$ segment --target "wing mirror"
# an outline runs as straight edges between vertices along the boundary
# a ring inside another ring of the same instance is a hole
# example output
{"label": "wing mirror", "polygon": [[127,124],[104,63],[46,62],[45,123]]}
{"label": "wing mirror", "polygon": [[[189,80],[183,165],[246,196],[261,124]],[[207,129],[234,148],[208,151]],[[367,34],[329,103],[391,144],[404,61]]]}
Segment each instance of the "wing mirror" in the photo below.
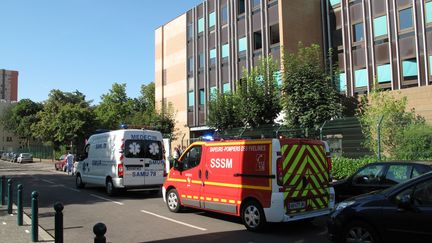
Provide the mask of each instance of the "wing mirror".
{"label": "wing mirror", "polygon": [[413,208],[412,203],[411,197],[408,193],[407,195],[405,195],[399,200],[398,204],[398,208],[401,209],[405,210],[409,210]]}

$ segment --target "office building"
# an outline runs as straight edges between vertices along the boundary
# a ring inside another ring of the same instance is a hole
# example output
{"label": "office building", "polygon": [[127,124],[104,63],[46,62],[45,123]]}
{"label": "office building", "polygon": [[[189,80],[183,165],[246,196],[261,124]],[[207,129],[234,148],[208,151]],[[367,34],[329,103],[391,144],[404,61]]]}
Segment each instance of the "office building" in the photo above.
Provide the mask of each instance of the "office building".
{"label": "office building", "polygon": [[18,73],[17,71],[13,71],[2,69],[0,69],[0,100],[11,101],[17,101],[18,87]]}
{"label": "office building", "polygon": [[236,81],[240,79],[244,69],[248,70],[255,65],[262,56],[271,55],[279,62],[283,45],[285,51],[295,51],[300,40],[306,45],[314,43],[322,45],[323,40],[321,7],[320,0],[207,0],[178,17],[155,30],[155,71],[156,101],[158,106],[172,104],[175,112],[177,139],[176,144],[186,144],[209,131],[206,122],[208,112],[207,105],[210,95],[216,92],[228,92],[236,88]]}
{"label": "office building", "polygon": [[408,108],[415,108],[418,114],[425,116],[427,120],[432,121],[432,106],[429,101],[432,93],[432,1],[428,0],[330,0],[322,2],[325,6],[323,26],[325,37],[324,46],[333,48],[335,56],[331,63],[338,66],[340,72],[337,84],[339,91],[349,96],[353,96],[370,92],[376,82],[381,89],[392,90],[408,98]]}

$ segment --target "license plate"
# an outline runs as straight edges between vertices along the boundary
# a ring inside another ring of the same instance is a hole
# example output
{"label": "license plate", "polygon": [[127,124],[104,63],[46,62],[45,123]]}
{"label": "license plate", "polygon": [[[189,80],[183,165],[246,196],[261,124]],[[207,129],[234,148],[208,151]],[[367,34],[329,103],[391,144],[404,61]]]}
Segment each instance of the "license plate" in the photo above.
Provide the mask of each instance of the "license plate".
{"label": "license plate", "polygon": [[293,202],[289,203],[288,208],[291,209],[298,209],[305,208],[306,206],[306,201],[300,201],[298,202]]}

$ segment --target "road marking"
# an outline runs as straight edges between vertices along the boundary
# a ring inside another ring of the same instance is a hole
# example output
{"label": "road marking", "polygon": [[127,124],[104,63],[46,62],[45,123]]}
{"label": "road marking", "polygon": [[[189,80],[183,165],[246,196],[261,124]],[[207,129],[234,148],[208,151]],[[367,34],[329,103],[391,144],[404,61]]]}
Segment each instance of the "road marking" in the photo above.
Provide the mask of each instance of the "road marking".
{"label": "road marking", "polygon": [[90,194],[91,196],[104,200],[112,202],[119,205],[124,205],[123,203],[119,202],[106,198],[93,194]]}
{"label": "road marking", "polygon": [[62,184],[59,184],[61,185],[57,185],[66,189],[67,189],[77,192],[82,192],[80,190],[73,188],[68,187]]}
{"label": "road marking", "polygon": [[40,179],[43,181],[51,184],[55,184],[55,182],[48,180],[44,179]]}
{"label": "road marking", "polygon": [[2,222],[3,226],[4,225],[8,224],[6,222]]}
{"label": "road marking", "polygon": [[25,230],[25,231],[28,235],[30,232],[29,230]]}
{"label": "road marking", "polygon": [[143,210],[141,210],[141,212],[149,214],[166,220],[183,225],[193,228],[203,231],[206,231],[207,229],[199,227],[186,223],[179,221],[163,216],[147,211]]}

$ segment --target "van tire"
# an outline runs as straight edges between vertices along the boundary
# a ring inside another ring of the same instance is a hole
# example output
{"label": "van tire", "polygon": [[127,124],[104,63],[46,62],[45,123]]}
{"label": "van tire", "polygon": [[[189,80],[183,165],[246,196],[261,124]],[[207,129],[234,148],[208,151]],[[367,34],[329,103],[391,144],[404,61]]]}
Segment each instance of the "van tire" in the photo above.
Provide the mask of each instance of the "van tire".
{"label": "van tire", "polygon": [[82,182],[82,178],[81,178],[80,174],[77,174],[76,179],[76,188],[81,189],[85,187],[85,183]]}
{"label": "van tire", "polygon": [[168,191],[166,195],[166,201],[168,209],[172,212],[177,213],[181,210],[180,198],[176,190],[176,189],[172,189]]}
{"label": "van tire", "polygon": [[117,189],[115,188],[111,178],[108,178],[106,181],[106,192],[108,196],[113,196],[117,193]]}
{"label": "van tire", "polygon": [[261,205],[255,200],[250,200],[246,202],[245,203],[241,210],[241,217],[242,221],[246,228],[250,231],[257,232],[263,230],[265,223],[266,225],[266,220],[264,212]]}

